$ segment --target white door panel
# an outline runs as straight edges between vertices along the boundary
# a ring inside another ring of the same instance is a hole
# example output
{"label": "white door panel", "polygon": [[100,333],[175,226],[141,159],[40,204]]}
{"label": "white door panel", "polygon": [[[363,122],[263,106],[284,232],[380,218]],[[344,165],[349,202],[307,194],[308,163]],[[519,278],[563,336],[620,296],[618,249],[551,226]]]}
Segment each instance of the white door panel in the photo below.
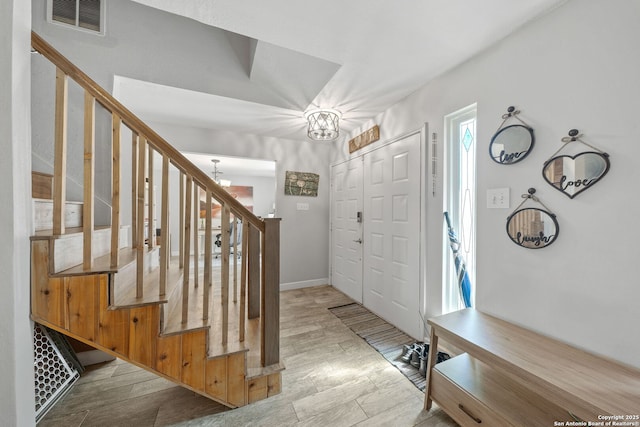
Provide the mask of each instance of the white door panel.
{"label": "white door panel", "polygon": [[332,225],[332,285],[358,302],[362,303],[362,243],[362,223],[358,221],[358,212],[362,212],[362,159],[358,158],[332,167],[331,175],[333,192],[332,215],[331,221]]}
{"label": "white door panel", "polygon": [[419,313],[420,195],[420,136],[415,134],[365,155],[364,176],[364,206],[365,212],[363,254],[363,304],[402,330],[415,337],[420,337],[422,333]]}

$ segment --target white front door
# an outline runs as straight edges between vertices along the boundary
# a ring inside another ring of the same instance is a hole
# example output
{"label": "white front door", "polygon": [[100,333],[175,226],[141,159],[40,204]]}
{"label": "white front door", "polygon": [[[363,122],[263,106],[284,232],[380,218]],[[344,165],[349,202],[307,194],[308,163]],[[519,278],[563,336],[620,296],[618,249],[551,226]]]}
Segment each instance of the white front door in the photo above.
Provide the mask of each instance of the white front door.
{"label": "white front door", "polygon": [[361,220],[362,206],[362,158],[358,158],[336,165],[332,167],[331,178],[332,194],[333,198],[331,210],[332,240],[332,285],[357,302],[362,303],[362,224]]}
{"label": "white front door", "polygon": [[422,324],[419,312],[420,212],[420,186],[420,134],[415,133],[389,145],[384,146],[365,155],[363,183],[364,197],[363,264],[363,304],[378,315],[413,337],[420,338],[422,334]]}

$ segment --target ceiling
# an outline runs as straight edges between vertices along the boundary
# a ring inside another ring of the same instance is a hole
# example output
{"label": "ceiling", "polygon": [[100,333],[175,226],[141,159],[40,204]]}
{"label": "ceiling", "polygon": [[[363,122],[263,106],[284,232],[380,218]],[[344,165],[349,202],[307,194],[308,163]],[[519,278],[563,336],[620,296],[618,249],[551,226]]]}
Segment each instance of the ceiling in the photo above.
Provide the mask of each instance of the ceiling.
{"label": "ceiling", "polygon": [[197,167],[213,178],[214,166],[213,159],[220,160],[217,164],[218,179],[231,179],[238,176],[245,176],[264,177],[275,178],[275,173],[276,165],[275,161],[252,159],[236,157],[187,152],[182,154]]}
{"label": "ceiling", "polygon": [[[352,131],[442,73],[460,64],[509,35],[527,22],[548,12],[566,0],[485,0],[481,1],[463,0],[325,0],[318,2],[295,0],[193,0],[186,2],[171,0],[133,0],[138,3],[191,19],[220,30],[219,34],[237,55],[234,66],[249,79],[249,87],[235,93],[227,84],[224,89],[202,92],[115,76],[113,93],[145,120],[300,140],[307,138],[304,111],[321,107],[342,111],[341,135]],[[169,98],[173,102],[158,102]]]}

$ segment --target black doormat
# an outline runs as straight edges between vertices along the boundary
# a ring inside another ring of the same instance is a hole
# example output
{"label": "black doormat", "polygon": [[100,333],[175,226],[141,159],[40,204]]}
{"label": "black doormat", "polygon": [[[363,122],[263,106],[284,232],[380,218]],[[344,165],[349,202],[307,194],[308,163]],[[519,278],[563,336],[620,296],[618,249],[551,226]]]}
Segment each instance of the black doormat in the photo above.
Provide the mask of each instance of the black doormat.
{"label": "black doormat", "polygon": [[328,309],[347,326],[377,351],[390,363],[394,366],[414,384],[419,390],[424,391],[426,384],[426,378],[420,374],[418,368],[401,360],[403,346],[414,344],[416,340],[406,334],[357,303],[344,305]]}

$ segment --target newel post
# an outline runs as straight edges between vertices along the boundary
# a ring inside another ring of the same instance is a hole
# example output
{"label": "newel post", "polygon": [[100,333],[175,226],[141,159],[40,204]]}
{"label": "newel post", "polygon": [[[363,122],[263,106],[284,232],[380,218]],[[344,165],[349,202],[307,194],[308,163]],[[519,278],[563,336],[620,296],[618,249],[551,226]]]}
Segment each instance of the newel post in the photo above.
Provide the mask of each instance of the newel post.
{"label": "newel post", "polygon": [[248,249],[243,248],[243,251],[248,260],[248,268],[247,275],[248,287],[247,291],[248,297],[248,311],[247,315],[248,319],[254,319],[261,316],[261,264],[260,255],[261,235],[260,230],[248,222],[245,233],[248,235]]}
{"label": "newel post", "polygon": [[267,366],[279,363],[279,330],[280,306],[280,218],[264,218],[265,229],[262,239],[262,310],[261,314],[262,318],[262,342],[261,361],[262,366]]}

